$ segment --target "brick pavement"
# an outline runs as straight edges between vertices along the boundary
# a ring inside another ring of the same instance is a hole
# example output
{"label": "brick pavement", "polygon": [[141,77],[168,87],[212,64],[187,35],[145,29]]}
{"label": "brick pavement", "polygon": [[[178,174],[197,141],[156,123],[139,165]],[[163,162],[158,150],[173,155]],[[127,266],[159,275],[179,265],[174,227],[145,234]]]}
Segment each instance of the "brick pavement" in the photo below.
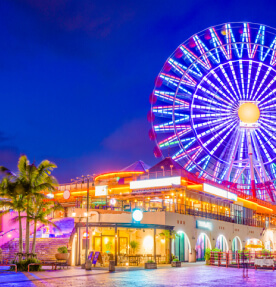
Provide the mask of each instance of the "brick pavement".
{"label": "brick pavement", "polygon": [[[207,266],[200,264],[184,264],[183,268],[172,268],[167,266],[154,270],[146,270],[139,268],[118,268],[116,273],[110,273],[105,269],[99,269],[91,271],[86,271],[79,268],[73,267],[67,270],[49,271],[26,273],[0,272],[0,277],[1,287],[15,286],[18,287],[31,287],[35,286],[40,287],[45,286],[49,287],[74,286],[97,286],[124,287],[129,286],[133,287],[148,286],[173,286],[220,287],[244,286],[265,287],[276,286],[276,272],[268,270],[249,270],[249,279],[242,278],[242,269]],[[129,272],[122,272],[129,270]]]}

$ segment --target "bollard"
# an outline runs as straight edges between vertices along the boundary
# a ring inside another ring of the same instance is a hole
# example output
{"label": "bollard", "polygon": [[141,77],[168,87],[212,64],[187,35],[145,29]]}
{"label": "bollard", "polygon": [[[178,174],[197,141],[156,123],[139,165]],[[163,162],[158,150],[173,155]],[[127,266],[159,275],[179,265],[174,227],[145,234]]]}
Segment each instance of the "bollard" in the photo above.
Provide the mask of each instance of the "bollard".
{"label": "bollard", "polygon": [[115,261],[114,260],[110,260],[109,263],[109,272],[115,272]]}
{"label": "bollard", "polygon": [[88,270],[92,270],[92,261],[91,260],[87,260],[85,264],[85,269]]}

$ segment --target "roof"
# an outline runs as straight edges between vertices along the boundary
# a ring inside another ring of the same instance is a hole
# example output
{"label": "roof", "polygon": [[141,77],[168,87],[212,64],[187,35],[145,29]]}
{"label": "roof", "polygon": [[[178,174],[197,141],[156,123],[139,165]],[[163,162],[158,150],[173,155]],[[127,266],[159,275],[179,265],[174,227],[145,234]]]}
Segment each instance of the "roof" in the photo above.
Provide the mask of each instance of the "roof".
{"label": "roof", "polygon": [[175,171],[176,170],[183,171],[183,167],[171,158],[169,157],[167,157],[149,169],[149,172],[160,172],[162,170],[161,167],[162,165],[164,168],[164,170],[171,170]]}
{"label": "roof", "polygon": [[122,171],[138,171],[145,172],[151,167],[149,166],[142,161],[140,160],[137,161],[121,170]]}

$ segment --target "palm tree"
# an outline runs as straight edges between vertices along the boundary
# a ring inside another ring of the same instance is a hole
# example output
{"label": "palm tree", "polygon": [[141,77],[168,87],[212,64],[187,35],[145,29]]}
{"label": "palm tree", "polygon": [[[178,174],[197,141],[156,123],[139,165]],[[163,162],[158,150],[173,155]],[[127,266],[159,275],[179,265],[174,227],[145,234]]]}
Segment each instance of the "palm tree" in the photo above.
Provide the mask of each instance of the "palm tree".
{"label": "palm tree", "polygon": [[14,210],[18,211],[19,231],[19,248],[21,253],[23,248],[22,237],[22,225],[21,221],[22,217],[21,212],[26,211],[26,228],[25,251],[28,255],[29,251],[30,233],[30,222],[33,218],[31,212],[35,198],[40,199],[44,198],[43,192],[48,191],[52,192],[57,184],[57,180],[51,175],[52,170],[57,167],[55,164],[47,160],[42,161],[37,167],[33,164],[30,163],[26,155],[23,155],[19,157],[17,174],[12,174],[6,167],[0,167],[0,172],[4,173],[5,175],[0,184],[0,191],[7,200],[0,204],[7,206],[14,205]]}
{"label": "palm tree", "polygon": [[22,212],[24,212],[24,207],[25,205],[24,198],[22,190],[22,186],[16,181],[16,177],[14,177],[11,173],[4,177],[0,183],[0,196],[6,198],[0,202],[0,207],[5,207],[6,210],[1,213],[5,214],[10,212],[10,208],[18,213],[19,229],[19,253],[23,253],[23,244],[22,223]]}
{"label": "palm tree", "polygon": [[55,202],[53,202],[45,201],[45,198],[37,197],[36,197],[33,202],[32,208],[30,211],[30,217],[34,222],[34,230],[33,237],[32,250],[31,254],[35,254],[36,240],[37,227],[37,223],[39,222],[45,225],[51,225],[59,229],[55,224],[48,219],[48,216],[54,211],[58,210],[62,210],[63,208],[59,203]]}
{"label": "palm tree", "polygon": [[42,161],[37,167],[33,164],[30,163],[26,155],[22,155],[19,159],[18,164],[18,174],[17,176],[19,181],[23,187],[24,191],[24,195],[26,198],[26,204],[25,208],[26,212],[26,228],[25,251],[28,255],[29,251],[30,233],[30,222],[32,219],[31,214],[31,210],[34,198],[43,198],[42,192],[47,190],[52,192],[57,184],[57,180],[51,175],[52,170],[57,167],[55,164],[47,160]]}

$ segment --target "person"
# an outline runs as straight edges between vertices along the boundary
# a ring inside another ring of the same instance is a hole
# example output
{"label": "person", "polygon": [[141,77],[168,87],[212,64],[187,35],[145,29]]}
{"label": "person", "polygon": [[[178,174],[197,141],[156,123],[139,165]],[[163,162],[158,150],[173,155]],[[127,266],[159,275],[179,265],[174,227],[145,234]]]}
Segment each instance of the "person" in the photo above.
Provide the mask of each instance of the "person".
{"label": "person", "polygon": [[[241,254],[241,260],[243,267],[243,277],[245,278],[247,277],[248,279],[248,257],[245,252],[245,248],[243,248],[243,250]],[[245,275],[246,273],[246,277]]]}

